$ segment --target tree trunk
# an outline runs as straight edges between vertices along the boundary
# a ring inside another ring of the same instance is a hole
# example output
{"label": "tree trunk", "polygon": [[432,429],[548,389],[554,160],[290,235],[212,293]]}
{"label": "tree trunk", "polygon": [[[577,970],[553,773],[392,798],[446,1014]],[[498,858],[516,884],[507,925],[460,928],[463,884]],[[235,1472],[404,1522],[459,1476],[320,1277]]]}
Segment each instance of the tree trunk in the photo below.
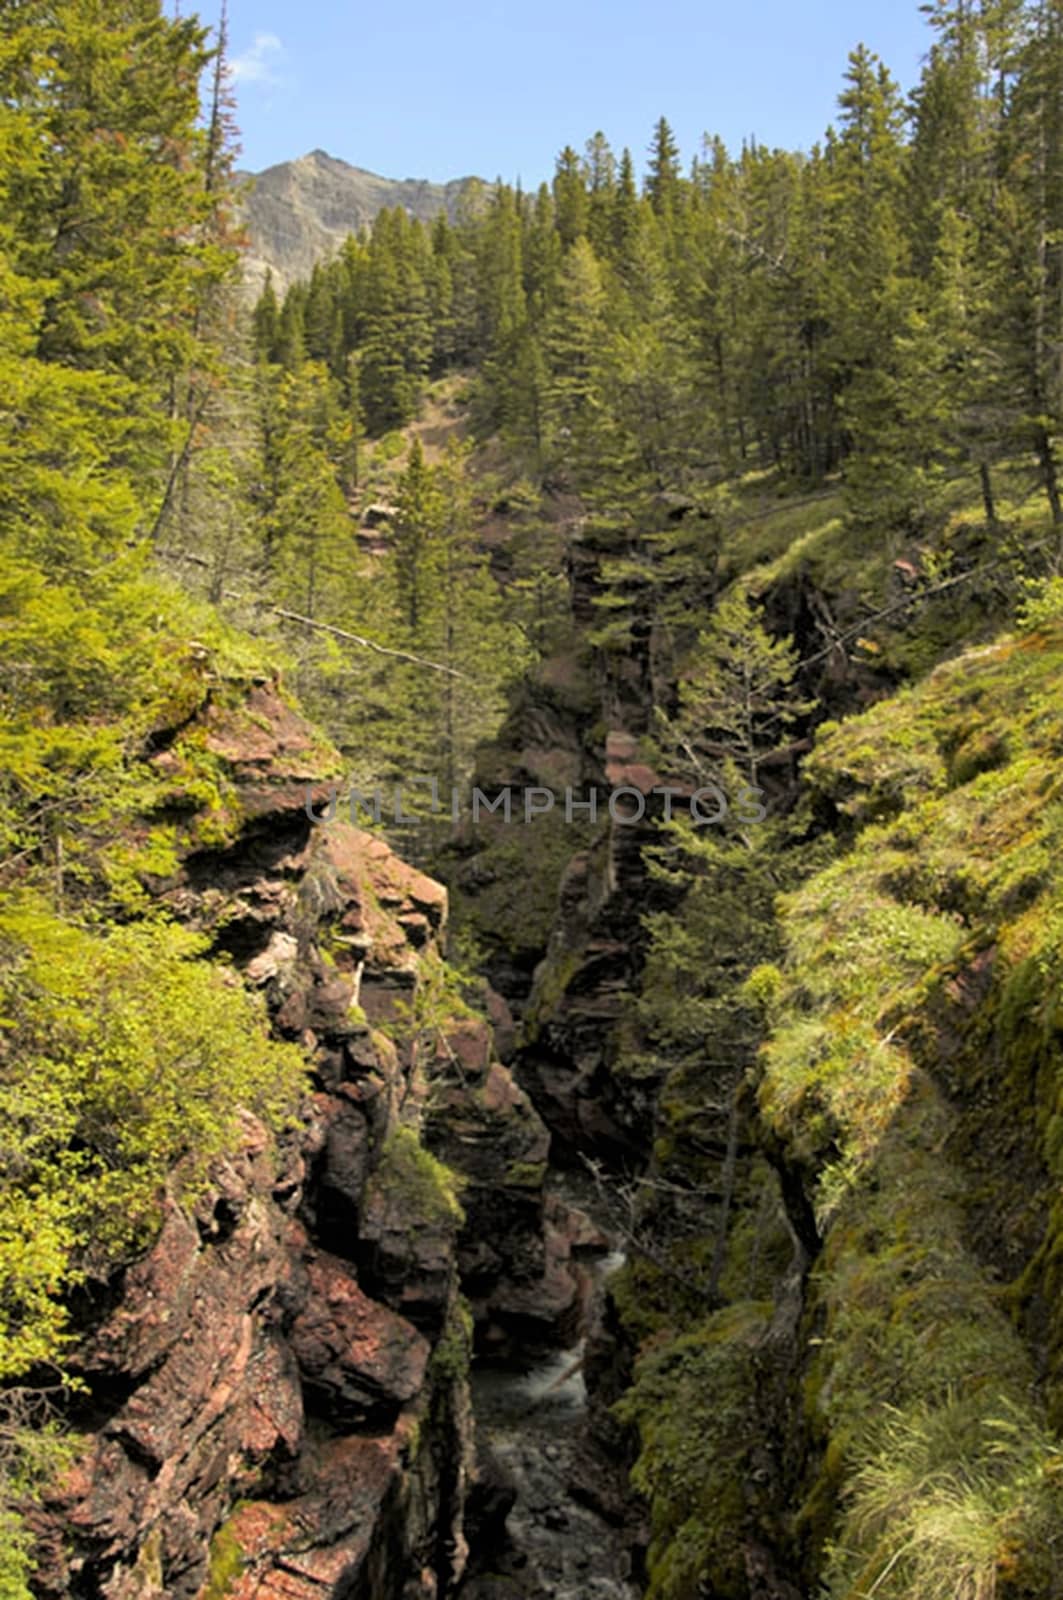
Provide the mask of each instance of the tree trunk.
{"label": "tree trunk", "polygon": [[995,503],[989,466],[985,461],[980,461],[979,466],[979,474],[983,506],[987,522],[994,526],[996,520]]}
{"label": "tree trunk", "polygon": [[1041,467],[1043,484],[1049,503],[1053,524],[1057,526],[1063,524],[1063,503],[1061,503],[1057,469],[1050,439],[1043,422],[1038,422],[1035,428],[1034,441],[1035,450]]}
{"label": "tree trunk", "polygon": [[707,1294],[710,1303],[716,1303],[719,1297],[719,1286],[725,1263],[731,1213],[736,1185],[737,1160],[740,1122],[739,1097],[741,1082],[740,1077],[732,1091],[727,1143],[721,1182],[721,1200]]}

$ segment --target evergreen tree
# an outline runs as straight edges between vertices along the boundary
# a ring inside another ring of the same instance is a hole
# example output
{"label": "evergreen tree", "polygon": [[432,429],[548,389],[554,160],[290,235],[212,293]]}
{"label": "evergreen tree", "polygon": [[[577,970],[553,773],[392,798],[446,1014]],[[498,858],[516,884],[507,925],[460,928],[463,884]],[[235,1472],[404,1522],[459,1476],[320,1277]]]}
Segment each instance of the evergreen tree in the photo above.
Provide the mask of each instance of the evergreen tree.
{"label": "evergreen tree", "polygon": [[523,274],[523,234],[522,221],[514,192],[499,184],[493,193],[478,235],[479,269],[478,342],[482,355],[482,382],[479,402],[484,421],[490,426],[506,428],[519,416],[522,400],[515,383],[515,361],[523,334],[527,314]]}
{"label": "evergreen tree", "polygon": [[616,190],[611,207],[610,228],[610,241],[614,259],[624,259],[631,238],[634,234],[638,212],[638,198],[633,161],[630,150],[625,148],[622,154]]}
{"label": "evergreen tree", "polygon": [[608,253],[611,241],[611,227],[613,208],[617,185],[617,164],[616,159],[603,133],[599,131],[586,143],[584,166],[587,190],[587,232],[598,258],[604,258]]}
{"label": "evergreen tree", "polygon": [[679,206],[681,185],[680,178],[679,149],[668,121],[662,115],[655,128],[650,153],[650,164],[646,182],[646,192],[655,211],[662,216],[674,216]]}
{"label": "evergreen tree", "polygon": [[827,290],[835,310],[832,346],[840,404],[851,451],[846,473],[851,514],[856,524],[918,525],[920,517],[919,481],[901,447],[906,431],[903,390],[905,382],[900,335],[911,314],[914,293],[901,209],[905,170],[904,113],[897,86],[877,58],[861,47],[851,54],[841,103],[841,131],[828,150],[830,264]]}
{"label": "evergreen tree", "polygon": [[307,291],[304,312],[305,348],[310,359],[325,363],[335,376],[342,368],[342,331],[340,305],[335,285],[335,272],[317,263],[313,269]]}
{"label": "evergreen tree", "polygon": [[302,366],[307,356],[305,324],[306,290],[301,284],[292,285],[285,297],[278,324],[275,354],[276,363],[293,373]]}
{"label": "evergreen tree", "polygon": [[430,252],[423,230],[410,221],[403,210],[381,212],[369,241],[362,313],[364,331],[361,343],[361,399],[368,430],[374,435],[407,423],[415,413],[432,354],[428,283]]}
{"label": "evergreen tree", "polygon": [[254,350],[261,360],[275,361],[278,344],[280,309],[273,283],[272,272],[267,268],[262,290],[253,313]]}
{"label": "evergreen tree", "polygon": [[742,587],[730,588],[717,604],[680,682],[680,710],[674,718],[660,718],[662,737],[679,769],[694,779],[706,780],[736,773],[755,790],[760,787],[761,767],[784,744],[787,731],[804,707],[796,698],[793,686],[799,660],[791,641],[772,639]]}
{"label": "evergreen tree", "polygon": [[397,508],[394,535],[394,558],[400,613],[403,623],[411,638],[418,638],[424,616],[426,592],[433,582],[437,540],[444,520],[445,508],[435,473],[427,467],[420,441],[414,440],[407,465],[398,483]]}
{"label": "evergreen tree", "polygon": [[1000,208],[1004,225],[1000,241],[1005,279],[1000,285],[1000,301],[1006,320],[1006,338],[1013,352],[1011,363],[1021,427],[1037,459],[1053,523],[1063,526],[1063,501],[1056,441],[1063,426],[1063,268],[1063,178],[1058,153],[1063,144],[1063,9],[1052,0],[1032,6],[1030,34],[1016,57],[1016,80],[1010,101],[1006,137],[1011,181]]}
{"label": "evergreen tree", "polygon": [[544,432],[548,457],[571,465],[579,463],[591,424],[596,390],[595,367],[603,325],[605,294],[601,271],[588,240],[581,236],[566,254],[562,265],[556,300],[548,315],[543,335],[543,352],[547,370],[543,396]]}
{"label": "evergreen tree", "polygon": [[175,451],[170,419],[182,412],[174,394],[192,368],[210,359],[200,334],[201,306],[233,272],[236,257],[217,215],[228,203],[218,176],[218,116],[204,129],[200,124],[199,82],[211,58],[206,32],[196,19],[166,18],[157,0],[64,0],[60,8],[24,4],[11,19],[16,28],[33,31],[33,72],[17,49],[7,54],[0,70],[16,78],[4,87],[33,116],[41,158],[31,181],[14,194],[12,254],[18,268],[49,284],[37,329],[37,351],[44,360],[80,370],[96,370],[130,379],[136,401],[124,450],[160,499]]}
{"label": "evergreen tree", "polygon": [[588,198],[584,168],[575,150],[567,145],[558,156],[553,186],[556,226],[563,248],[567,249],[586,233],[588,218]]}

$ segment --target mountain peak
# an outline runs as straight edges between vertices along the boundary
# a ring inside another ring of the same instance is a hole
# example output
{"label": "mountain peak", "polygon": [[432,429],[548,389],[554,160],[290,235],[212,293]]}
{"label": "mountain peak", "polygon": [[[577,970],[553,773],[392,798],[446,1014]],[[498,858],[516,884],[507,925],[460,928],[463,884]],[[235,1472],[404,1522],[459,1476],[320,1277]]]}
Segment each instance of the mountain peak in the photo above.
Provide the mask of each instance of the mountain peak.
{"label": "mountain peak", "polygon": [[315,263],[334,254],[348,234],[361,232],[383,209],[402,205],[411,216],[428,221],[444,210],[450,215],[471,178],[462,178],[443,185],[422,178],[390,179],[349,163],[318,147],[301,157],[268,168],[253,176],[253,186],[244,204],[244,218],[250,241],[244,272],[250,291],[256,294],[268,267],[280,293],[293,281],[308,276]]}

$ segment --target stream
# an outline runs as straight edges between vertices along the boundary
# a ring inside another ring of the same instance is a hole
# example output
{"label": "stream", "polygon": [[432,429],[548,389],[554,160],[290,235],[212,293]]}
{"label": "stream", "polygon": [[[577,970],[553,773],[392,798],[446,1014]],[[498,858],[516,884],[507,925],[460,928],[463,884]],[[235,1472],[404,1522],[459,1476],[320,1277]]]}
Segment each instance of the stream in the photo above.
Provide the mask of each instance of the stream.
{"label": "stream", "polygon": [[[471,1381],[481,1479],[494,1499],[494,1535],[474,1549],[469,1577],[461,1590],[462,1600],[513,1600],[519,1596],[558,1600],[637,1600],[639,1590],[628,1580],[627,1534],[598,1511],[585,1486],[588,1453],[587,1392],[582,1369],[586,1326],[578,1343],[567,1349],[507,1364],[481,1358],[474,1362]],[[586,1324],[597,1315],[606,1279],[625,1262],[623,1254],[616,1250],[582,1263],[591,1281]],[[500,1512],[511,1503],[502,1534]]]}

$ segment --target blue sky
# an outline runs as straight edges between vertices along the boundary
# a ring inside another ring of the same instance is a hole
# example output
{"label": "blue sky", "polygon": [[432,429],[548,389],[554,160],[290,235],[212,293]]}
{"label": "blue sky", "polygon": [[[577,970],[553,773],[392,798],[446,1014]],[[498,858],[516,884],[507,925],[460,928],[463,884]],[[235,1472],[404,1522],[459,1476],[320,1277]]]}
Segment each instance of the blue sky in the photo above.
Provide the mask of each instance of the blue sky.
{"label": "blue sky", "polygon": [[489,0],[410,0],[395,8],[380,0],[358,5],[346,0],[231,0],[231,43],[245,168],[256,170],[317,148],[388,177],[442,180],[472,173],[535,184],[551,175],[556,152],[568,141],[578,148],[600,127],[617,150],[630,144],[640,171],[653,124],[662,113],[669,118],[688,160],[706,132],[719,132],[733,149],[752,133],[764,144],[808,148],[831,121],[848,51],[861,40],[878,53],[906,88],[914,82],[931,36],[914,0],[720,0],[612,0],[532,0],[525,5]]}

